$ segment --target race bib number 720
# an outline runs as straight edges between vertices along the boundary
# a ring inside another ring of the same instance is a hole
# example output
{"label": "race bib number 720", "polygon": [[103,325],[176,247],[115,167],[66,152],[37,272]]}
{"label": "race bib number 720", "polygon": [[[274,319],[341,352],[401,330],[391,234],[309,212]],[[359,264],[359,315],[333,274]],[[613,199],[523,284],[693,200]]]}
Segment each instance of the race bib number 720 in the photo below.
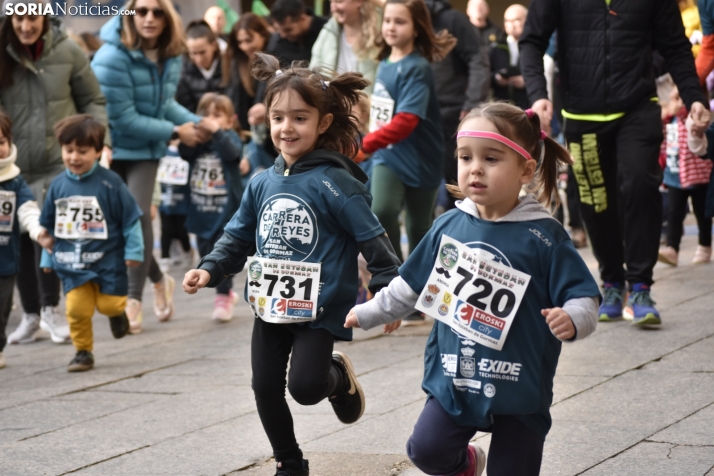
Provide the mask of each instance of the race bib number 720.
{"label": "race bib number 720", "polygon": [[433,269],[415,307],[419,310],[448,325],[462,336],[469,338],[484,346],[498,350],[502,349],[529,282],[530,276],[484,256],[475,250],[443,234]]}
{"label": "race bib number 720", "polygon": [[263,258],[255,256],[248,259],[248,287],[249,303],[255,314],[266,322],[284,324],[315,320],[317,316],[317,305],[320,281],[321,264]]}

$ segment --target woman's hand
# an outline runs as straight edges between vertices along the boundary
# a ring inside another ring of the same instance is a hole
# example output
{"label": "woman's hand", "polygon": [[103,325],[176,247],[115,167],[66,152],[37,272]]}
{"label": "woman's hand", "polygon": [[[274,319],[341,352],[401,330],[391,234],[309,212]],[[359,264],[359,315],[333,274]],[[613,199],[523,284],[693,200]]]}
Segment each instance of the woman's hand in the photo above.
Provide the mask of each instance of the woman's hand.
{"label": "woman's hand", "polygon": [[210,117],[203,117],[200,122],[198,127],[203,130],[211,134],[214,134],[219,131],[221,127],[218,121]]}
{"label": "woman's hand", "polygon": [[183,282],[183,288],[186,293],[191,294],[195,294],[197,290],[205,287],[209,283],[210,279],[210,275],[207,271],[200,269],[192,269],[186,273]]}

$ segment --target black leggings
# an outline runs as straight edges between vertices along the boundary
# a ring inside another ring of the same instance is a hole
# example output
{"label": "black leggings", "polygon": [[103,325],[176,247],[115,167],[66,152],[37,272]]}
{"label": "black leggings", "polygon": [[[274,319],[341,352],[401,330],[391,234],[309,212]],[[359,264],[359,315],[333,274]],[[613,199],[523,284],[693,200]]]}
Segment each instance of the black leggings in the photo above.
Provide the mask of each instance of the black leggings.
{"label": "black leggings", "polygon": [[188,234],[185,228],[186,215],[170,215],[160,212],[161,224],[161,254],[162,258],[170,258],[170,247],[173,239],[179,240],[184,251],[187,252],[190,250],[190,243]]}
{"label": "black leggings", "polygon": [[33,242],[27,233],[23,233],[20,237],[20,265],[17,277],[17,284],[24,313],[33,314],[39,314],[42,307],[59,305],[60,297],[60,280],[55,272],[45,273],[39,267],[42,249],[39,244]]}
{"label": "black leggings", "polygon": [[[451,476],[456,475],[468,469],[469,463],[467,449],[469,442],[479,429],[475,427],[457,425],[445,411],[435,398],[429,398],[407,443],[407,454],[416,467],[427,474]],[[537,476],[540,472],[544,440],[513,416],[494,416],[494,422],[491,429],[492,434],[487,463],[488,476]]]}
{"label": "black leggings", "polygon": [[288,360],[292,351],[287,387],[295,401],[302,405],[314,405],[334,393],[336,389],[342,387],[342,375],[339,369],[332,364],[332,356],[334,336],[324,329],[311,329],[307,325],[291,324],[277,324],[267,323],[261,319],[255,319],[251,343],[252,384],[261,421],[272,447],[276,461],[301,460],[303,456],[295,437],[292,416],[285,397],[286,379]]}
{"label": "black leggings", "polygon": [[671,187],[667,189],[668,192],[667,245],[673,247],[678,252],[683,231],[683,223],[686,217],[687,211],[687,200],[691,195],[693,208],[699,230],[699,245],[709,247],[711,246],[712,236],[712,218],[706,219],[705,214],[707,189],[708,185],[702,185],[687,189],[682,189]]}

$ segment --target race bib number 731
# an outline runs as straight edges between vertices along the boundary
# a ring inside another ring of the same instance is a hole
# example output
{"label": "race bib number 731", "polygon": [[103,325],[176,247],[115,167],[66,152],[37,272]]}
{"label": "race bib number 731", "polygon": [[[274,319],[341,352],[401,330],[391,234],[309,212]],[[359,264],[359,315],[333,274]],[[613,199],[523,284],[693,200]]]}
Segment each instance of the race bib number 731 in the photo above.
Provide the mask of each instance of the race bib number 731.
{"label": "race bib number 731", "polygon": [[267,322],[281,324],[287,324],[315,320],[317,316],[317,304],[319,291],[321,264],[263,258],[255,256],[248,259],[248,289],[249,303],[255,315]]}
{"label": "race bib number 731", "polygon": [[433,269],[415,307],[419,310],[448,325],[462,336],[469,338],[484,346],[498,350],[502,349],[529,282],[530,276],[494,260],[485,257],[475,250],[443,234]]}

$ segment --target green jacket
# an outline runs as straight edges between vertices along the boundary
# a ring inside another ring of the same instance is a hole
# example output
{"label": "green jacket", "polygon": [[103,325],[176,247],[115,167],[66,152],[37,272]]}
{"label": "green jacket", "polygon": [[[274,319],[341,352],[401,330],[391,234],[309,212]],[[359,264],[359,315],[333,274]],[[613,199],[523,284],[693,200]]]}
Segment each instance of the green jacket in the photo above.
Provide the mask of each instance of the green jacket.
{"label": "green jacket", "polygon": [[[50,16],[50,28],[43,36],[44,46],[40,57],[34,62],[18,54],[11,45],[2,45],[20,65],[15,68],[13,85],[7,88],[0,89],[0,106],[9,116],[13,123],[12,131],[13,141],[18,148],[17,164],[39,204],[43,203],[46,190],[54,177],[64,170],[60,146],[54,137],[53,127],[60,120],[68,116],[80,113],[91,114],[107,127],[108,122],[105,107],[106,102],[86,55],[75,42],[68,38],[64,27],[59,19]],[[109,127],[104,143],[110,145]],[[6,17],[0,17],[0,22],[5,21]]]}
{"label": "green jacket", "polygon": [[[336,71],[338,62],[340,39],[342,32],[342,26],[332,17],[325,25],[320,32],[318,37],[313,46],[311,55],[310,68],[323,67],[331,71]],[[376,49],[371,51],[367,58],[358,58],[357,69],[371,84],[365,90],[366,93],[371,94],[379,63],[376,59],[377,53]]]}

